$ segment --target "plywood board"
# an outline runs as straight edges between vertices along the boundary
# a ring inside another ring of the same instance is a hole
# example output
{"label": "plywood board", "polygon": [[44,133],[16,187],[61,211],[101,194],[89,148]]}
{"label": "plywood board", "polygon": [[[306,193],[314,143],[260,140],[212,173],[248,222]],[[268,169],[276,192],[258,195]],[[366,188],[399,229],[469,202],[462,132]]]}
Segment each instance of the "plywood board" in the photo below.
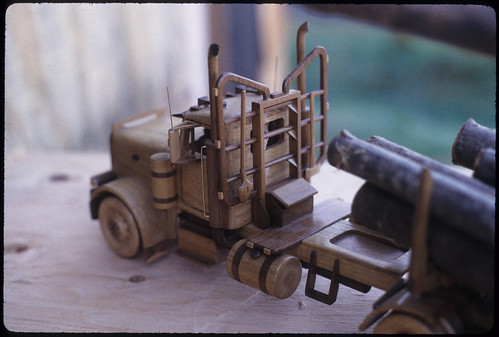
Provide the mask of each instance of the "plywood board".
{"label": "plywood board", "polygon": [[[121,259],[107,247],[97,222],[91,219],[89,213],[89,198],[90,176],[110,168],[109,153],[25,153],[19,152],[9,156],[5,161],[3,323],[8,330],[27,332],[93,332],[240,333],[357,333],[359,325],[371,309],[372,303],[384,293],[376,288],[365,294],[343,286],[339,290],[338,299],[331,307],[304,296],[306,272],[302,273],[302,280],[296,292],[289,299],[279,300],[235,281],[227,275],[224,262],[208,268],[174,253],[177,247],[172,247],[166,257],[149,265],[140,257],[132,259]],[[335,188],[324,191],[324,196],[335,198],[342,196],[348,200],[363,181],[336,169],[325,169],[326,176],[314,175],[312,183],[321,192],[321,184],[335,184]],[[317,278],[317,288],[328,289],[327,279]]]}

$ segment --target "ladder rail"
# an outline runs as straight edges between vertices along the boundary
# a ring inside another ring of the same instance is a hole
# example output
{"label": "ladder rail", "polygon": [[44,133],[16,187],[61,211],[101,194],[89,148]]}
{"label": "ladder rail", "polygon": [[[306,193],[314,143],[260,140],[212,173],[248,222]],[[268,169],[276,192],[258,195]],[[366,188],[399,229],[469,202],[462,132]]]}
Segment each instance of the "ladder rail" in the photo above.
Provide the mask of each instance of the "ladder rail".
{"label": "ladder rail", "polygon": [[[316,142],[314,138],[310,145],[302,146],[297,146],[296,150],[291,149],[288,153],[266,162],[264,158],[260,160],[261,163],[245,170],[247,176],[252,176],[260,172],[264,172],[268,168],[288,160],[295,158],[295,162],[298,162],[298,157],[303,154],[312,152],[318,148],[324,148],[327,142],[321,141]],[[255,136],[243,141],[245,146],[252,145],[256,146],[260,137],[263,142],[269,138],[294,131],[311,123],[320,122],[324,120],[325,116],[321,114],[316,116],[310,117],[280,128],[270,131],[264,132],[262,137]],[[264,196],[265,192],[265,186],[264,173],[261,173],[261,182],[260,186],[253,190],[251,195],[254,196],[259,189],[258,195]],[[297,103],[301,104],[301,98],[313,98],[314,94],[319,95],[323,94],[324,90],[316,90],[303,95],[298,98],[293,96]],[[240,149],[242,142],[237,143],[225,146],[222,152],[228,153]],[[228,184],[242,178],[241,173],[237,173],[224,179]],[[250,111],[246,114],[246,118],[255,117],[259,115],[259,111],[264,112],[267,108]],[[310,168],[316,165],[316,157],[311,155],[311,160],[306,167]],[[224,123],[231,124],[241,120],[237,118]],[[281,103],[279,102],[268,107],[268,108]],[[237,203],[236,197],[232,204]],[[257,107],[261,102],[256,102]],[[311,138],[314,136],[311,132]],[[303,171],[300,168],[299,172]]]}
{"label": "ladder rail", "polygon": [[[315,142],[315,122],[320,121],[320,136],[325,146],[321,146],[319,157],[315,160],[315,153],[310,153],[308,166],[311,168],[318,164],[322,164],[327,156],[327,146],[326,142],[327,138],[327,113],[328,109],[327,96],[327,63],[329,62],[329,58],[325,49],[325,48],[319,46],[314,48],[306,57],[301,60],[296,67],[284,80],[282,86],[282,91],[286,93],[290,91],[290,87],[294,80],[303,76],[308,65],[317,57],[319,57],[320,89],[305,93],[304,92],[300,98],[302,106],[306,106],[303,102],[308,98],[310,101],[310,113],[313,117],[314,123],[310,123],[309,143],[313,149],[317,148],[313,145]],[[317,120],[315,117],[315,105],[314,98],[320,95],[320,115],[323,119]]]}
{"label": "ladder rail", "polygon": [[[312,168],[324,161],[327,154],[327,146],[326,142],[327,132],[327,66],[328,58],[326,50],[322,47],[315,47],[283,81],[282,89],[283,93],[270,99],[270,92],[268,87],[260,83],[232,73],[228,73],[221,75],[213,89],[216,102],[216,112],[214,129],[211,137],[219,152],[218,161],[221,177],[219,184],[221,198],[230,206],[240,203],[238,198],[229,196],[229,183],[243,177],[241,172],[228,178],[227,165],[227,153],[249,145],[253,145],[253,167],[249,169],[242,168],[246,175],[253,175],[254,186],[261,201],[265,202],[266,181],[265,174],[265,169],[286,160],[295,159],[297,179],[302,176],[302,165],[306,168]],[[240,116],[224,122],[223,101],[219,96],[228,82],[233,82],[245,85],[256,90],[263,95],[263,100],[253,102],[251,111],[244,111],[245,118],[252,118],[252,124],[253,136],[249,139],[241,139],[239,143],[233,144],[227,146],[225,140],[225,126],[242,120]],[[320,60],[320,89],[301,94],[301,91],[290,90],[291,83],[301,75],[305,73],[305,68],[318,56]],[[264,127],[265,123],[264,112],[273,106],[288,102],[295,107],[290,115],[289,125],[266,133]],[[294,131],[295,142],[290,144],[289,153],[269,162],[265,162],[265,140],[271,137],[290,132]],[[301,106],[305,106],[305,100],[309,100],[310,117],[302,119]],[[310,127],[305,145],[302,145],[302,127]],[[319,121],[321,141],[315,142],[315,125]],[[320,100],[319,114],[316,116],[315,100],[318,96]],[[302,163],[302,154],[309,153],[307,163]],[[319,157],[316,159],[315,149],[320,149]]]}
{"label": "ladder rail", "polygon": [[[265,120],[264,119],[265,111],[275,106],[292,101],[298,104],[299,95],[298,91],[293,90],[291,93],[270,99],[264,99],[260,101],[253,102],[252,111],[245,113],[245,117],[252,119],[252,128],[254,136],[248,139],[245,139],[235,144],[225,145],[225,139],[220,139],[219,152],[219,164],[221,177],[220,182],[220,189],[223,195],[223,199],[230,207],[240,202],[237,197],[230,197],[229,192],[228,184],[242,177],[240,172],[232,176],[228,176],[226,159],[228,153],[240,149],[243,143],[244,146],[253,145],[254,149],[253,154],[253,167],[245,170],[246,175],[255,175],[259,176],[256,180],[261,182],[255,188],[260,196],[265,195],[265,169],[297,156],[301,153],[301,149],[296,149],[292,154],[288,153],[284,155],[267,162],[265,160],[265,151],[264,144],[266,139],[293,131],[297,132],[301,124],[297,122],[271,131],[264,131]],[[241,120],[240,116],[226,121],[222,121],[223,114],[223,110],[219,110],[218,117],[218,130],[221,135],[224,131],[226,126]],[[222,90],[219,86],[218,90]]]}
{"label": "ladder rail", "polygon": [[218,79],[211,93],[214,98],[215,110],[214,123],[212,127],[212,140],[218,150],[218,161],[220,173],[221,176],[219,190],[221,190],[218,194],[220,200],[224,200],[230,207],[238,203],[238,199],[234,198],[230,198],[228,190],[227,171],[227,157],[225,135],[225,127],[223,103],[222,95],[226,84],[230,82],[238,83],[253,89],[262,94],[264,102],[270,98],[270,90],[266,85],[233,73],[223,73]]}

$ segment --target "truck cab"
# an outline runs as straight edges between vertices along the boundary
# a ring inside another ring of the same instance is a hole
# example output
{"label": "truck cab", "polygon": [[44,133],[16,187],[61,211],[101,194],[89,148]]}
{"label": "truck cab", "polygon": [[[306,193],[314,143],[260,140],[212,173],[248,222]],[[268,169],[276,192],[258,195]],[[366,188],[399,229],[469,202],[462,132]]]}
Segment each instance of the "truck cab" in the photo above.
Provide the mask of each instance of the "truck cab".
{"label": "truck cab", "polygon": [[[105,238],[115,252],[123,256],[135,256],[141,249],[149,262],[162,256],[168,241],[178,239],[180,250],[206,262],[219,261],[187,248],[192,242],[182,244],[183,232],[189,230],[189,237],[202,234],[218,248],[230,248],[239,230],[248,225],[261,229],[285,225],[298,216],[312,212],[314,188],[309,185],[310,176],[317,172],[326,155],[327,99],[327,52],[321,47],[314,48],[283,81],[282,91],[271,93],[265,84],[231,73],[218,74],[218,45],[210,45],[208,55],[209,95],[198,99],[197,103],[184,112],[173,114],[182,121],[172,126],[165,111],[155,111],[115,123],[111,137],[112,170],[93,177],[93,187],[91,193],[91,213],[93,218],[99,218]],[[299,90],[291,89],[292,82],[304,76],[306,67],[316,58],[320,58],[320,88],[307,92],[301,83]],[[279,195],[294,184],[306,193]],[[229,83],[237,85],[236,93],[230,93],[225,89]],[[111,207],[107,201],[111,198],[115,199]],[[122,211],[128,215],[115,215]],[[119,248],[129,245],[133,248]]]}

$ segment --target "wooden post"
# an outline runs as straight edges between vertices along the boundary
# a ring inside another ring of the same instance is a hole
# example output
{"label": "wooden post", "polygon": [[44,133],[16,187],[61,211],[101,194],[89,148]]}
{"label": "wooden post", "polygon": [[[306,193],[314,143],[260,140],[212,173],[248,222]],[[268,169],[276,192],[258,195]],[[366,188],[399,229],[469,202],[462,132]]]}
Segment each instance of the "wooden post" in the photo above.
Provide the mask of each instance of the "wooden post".
{"label": "wooden post", "polygon": [[422,294],[433,289],[438,284],[435,276],[434,269],[428,258],[428,227],[431,195],[433,186],[430,171],[425,168],[421,174],[420,184],[415,205],[414,218],[412,228],[411,247],[412,251],[411,256],[411,262],[409,272],[409,277],[408,286],[411,292],[417,294]]}
{"label": "wooden post", "polygon": [[[304,22],[299,28],[297,34],[297,65],[301,63],[305,57],[305,36],[308,31],[308,22]],[[302,127],[302,139],[301,143],[299,143],[302,148],[309,146],[314,143],[309,141],[310,137],[310,128],[312,124],[312,120],[311,123]],[[306,92],[306,72],[305,67],[302,72],[298,75],[297,82],[297,88],[301,93],[302,97]],[[314,116],[311,115],[312,107],[309,111],[306,106],[306,100],[301,100],[300,98],[299,103],[301,106],[302,119],[306,119]],[[311,150],[309,153],[305,153],[301,155],[301,159],[303,163],[308,163],[309,159],[313,154]],[[312,97],[310,100],[310,104],[313,104]]]}
{"label": "wooden post", "polygon": [[[299,28],[297,34],[297,64],[300,64],[305,57],[305,36],[308,31],[308,22],[304,22]],[[306,93],[306,74],[304,69],[303,71],[298,77],[297,83],[297,87],[300,91],[302,95]],[[306,108],[302,104],[302,109]]]}
{"label": "wooden post", "polygon": [[246,172],[246,166],[245,162],[246,152],[246,140],[245,136],[246,128],[246,91],[242,89],[241,94],[241,110],[240,139],[240,171],[242,183],[238,190],[239,198],[242,204],[249,198],[251,193],[253,189],[253,185],[247,177]]}
{"label": "wooden post", "polygon": [[211,134],[213,143],[214,142],[219,139],[216,121],[216,111],[217,105],[216,101],[217,93],[215,87],[216,82],[218,77],[219,68],[218,61],[219,48],[218,44],[213,44],[209,46],[208,57],[208,67],[209,89],[210,109],[211,123],[212,127]]}
{"label": "wooden post", "polygon": [[[404,200],[414,204],[417,193],[419,177],[422,166],[387,150],[356,138],[344,130],[330,142],[328,153],[328,160],[330,164],[360,177]],[[434,216],[446,222],[460,230],[476,237],[481,241],[489,245],[494,245],[495,229],[495,190],[491,189],[492,193],[485,193],[442,174],[438,172],[431,172],[434,185],[434,191],[431,202],[431,211]]]}

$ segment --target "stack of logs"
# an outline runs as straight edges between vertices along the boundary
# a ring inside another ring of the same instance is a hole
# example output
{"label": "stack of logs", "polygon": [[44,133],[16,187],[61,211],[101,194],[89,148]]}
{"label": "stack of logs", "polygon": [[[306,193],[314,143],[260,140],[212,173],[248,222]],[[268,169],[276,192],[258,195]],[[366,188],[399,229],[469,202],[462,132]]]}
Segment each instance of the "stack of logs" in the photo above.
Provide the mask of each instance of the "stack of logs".
{"label": "stack of logs", "polygon": [[404,246],[410,248],[415,203],[421,175],[424,168],[430,169],[433,185],[428,226],[428,258],[430,263],[460,286],[470,290],[481,298],[487,301],[493,299],[494,284],[495,200],[495,178],[491,179],[489,172],[495,177],[495,131],[479,125],[470,119],[460,130],[452,149],[453,162],[474,169],[473,177],[467,176],[441,163],[380,137],[374,136],[367,141],[359,140],[343,129],[331,142],[328,151],[328,160],[330,164],[367,180],[358,191],[352,203],[350,220],[355,223],[369,227],[385,234]]}

